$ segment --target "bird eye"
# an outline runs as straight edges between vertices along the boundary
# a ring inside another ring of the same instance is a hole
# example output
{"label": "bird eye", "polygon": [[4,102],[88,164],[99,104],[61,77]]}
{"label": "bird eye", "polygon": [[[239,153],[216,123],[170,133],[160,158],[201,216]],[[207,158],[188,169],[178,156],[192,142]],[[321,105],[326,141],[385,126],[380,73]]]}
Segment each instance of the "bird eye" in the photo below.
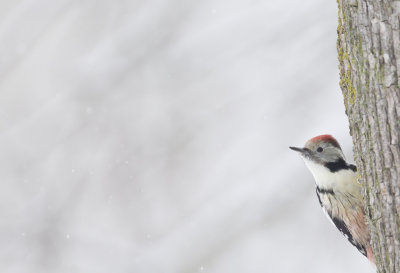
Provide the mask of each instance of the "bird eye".
{"label": "bird eye", "polygon": [[323,150],[323,148],[322,147],[318,147],[317,150],[317,152],[322,152]]}

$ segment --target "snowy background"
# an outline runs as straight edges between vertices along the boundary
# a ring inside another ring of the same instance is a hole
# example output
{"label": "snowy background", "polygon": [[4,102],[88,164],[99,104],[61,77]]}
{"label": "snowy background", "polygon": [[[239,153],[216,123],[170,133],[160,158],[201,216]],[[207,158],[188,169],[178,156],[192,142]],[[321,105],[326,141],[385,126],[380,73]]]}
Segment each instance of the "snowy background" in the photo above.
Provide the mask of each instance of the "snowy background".
{"label": "snowy background", "polygon": [[337,137],[351,161],[351,140],[339,85],[336,51],[337,6],[335,1],[306,0],[272,1],[253,0],[249,1],[209,0],[200,1],[158,0],[81,1],[65,0],[8,0],[0,2],[0,263],[0,272],[159,273],[354,272],[373,272],[367,260],[334,229],[319,208],[311,175],[298,155],[288,149],[289,145],[302,146],[307,139],[322,133],[330,133]]}

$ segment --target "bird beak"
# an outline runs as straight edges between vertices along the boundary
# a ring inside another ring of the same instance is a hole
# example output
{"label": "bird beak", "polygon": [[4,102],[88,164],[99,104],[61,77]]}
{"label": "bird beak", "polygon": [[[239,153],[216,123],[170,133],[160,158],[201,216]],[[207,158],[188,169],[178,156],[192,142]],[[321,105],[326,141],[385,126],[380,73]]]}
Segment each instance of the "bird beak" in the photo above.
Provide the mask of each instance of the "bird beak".
{"label": "bird beak", "polygon": [[306,149],[302,148],[294,147],[288,147],[293,150],[301,153],[302,154],[306,153]]}
{"label": "bird beak", "polygon": [[311,151],[307,148],[290,147],[288,147],[291,149],[295,151],[300,153],[300,155],[304,158],[309,158],[313,155],[311,155]]}

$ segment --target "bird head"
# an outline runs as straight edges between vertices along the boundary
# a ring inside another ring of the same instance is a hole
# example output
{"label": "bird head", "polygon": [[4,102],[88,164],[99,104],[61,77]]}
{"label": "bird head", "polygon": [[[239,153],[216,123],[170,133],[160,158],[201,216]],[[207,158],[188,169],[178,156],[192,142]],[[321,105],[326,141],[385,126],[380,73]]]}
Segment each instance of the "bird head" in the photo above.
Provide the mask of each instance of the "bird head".
{"label": "bird head", "polygon": [[312,161],[317,164],[325,165],[328,163],[336,162],[344,160],[345,158],[340,146],[336,139],[330,135],[322,135],[314,137],[308,140],[303,148],[293,147],[288,147],[291,149],[300,153],[303,159]]}

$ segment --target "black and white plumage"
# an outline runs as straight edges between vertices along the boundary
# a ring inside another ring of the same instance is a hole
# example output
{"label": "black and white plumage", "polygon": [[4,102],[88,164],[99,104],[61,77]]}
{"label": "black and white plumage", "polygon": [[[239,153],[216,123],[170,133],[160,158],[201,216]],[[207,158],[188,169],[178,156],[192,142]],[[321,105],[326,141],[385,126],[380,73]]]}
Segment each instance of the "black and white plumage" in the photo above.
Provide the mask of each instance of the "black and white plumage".
{"label": "black and white plumage", "polygon": [[357,170],[356,166],[347,163],[339,144],[331,135],[321,135],[311,139],[306,143],[304,148],[290,147],[292,149],[300,153],[310,171],[314,177],[316,184],[316,193],[320,204],[323,210],[331,221],[349,241],[354,246],[373,263],[375,262],[370,243],[370,234],[366,223],[363,202],[363,198],[361,194],[362,187],[357,179]]}
{"label": "black and white plumage", "polygon": [[316,189],[316,193],[320,204],[323,210],[326,214],[328,217],[340,232],[348,239],[350,243],[356,247],[363,255],[367,256],[366,249],[365,245],[360,244],[359,242],[354,239],[353,235],[345,221],[343,219],[342,220],[340,215],[334,215],[331,208],[332,207],[332,203],[333,202],[329,201],[330,205],[327,205],[327,203],[324,203],[320,200],[330,200],[330,198],[336,198],[335,193],[332,189],[328,190],[324,189],[320,189],[317,185]]}

